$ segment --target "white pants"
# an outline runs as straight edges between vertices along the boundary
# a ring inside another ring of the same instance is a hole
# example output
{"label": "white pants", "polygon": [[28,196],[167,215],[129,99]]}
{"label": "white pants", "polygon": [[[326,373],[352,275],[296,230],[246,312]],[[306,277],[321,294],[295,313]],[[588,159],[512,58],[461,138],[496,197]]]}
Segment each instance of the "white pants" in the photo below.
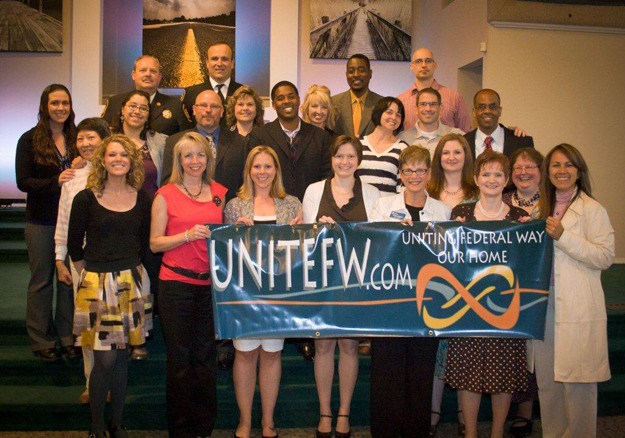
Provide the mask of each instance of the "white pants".
{"label": "white pants", "polygon": [[553,288],[550,293],[546,319],[545,337],[544,341],[533,340],[535,359],[535,368],[539,394],[543,438],[592,438],[596,436],[597,405],[597,383],[566,383],[554,381],[554,317]]}

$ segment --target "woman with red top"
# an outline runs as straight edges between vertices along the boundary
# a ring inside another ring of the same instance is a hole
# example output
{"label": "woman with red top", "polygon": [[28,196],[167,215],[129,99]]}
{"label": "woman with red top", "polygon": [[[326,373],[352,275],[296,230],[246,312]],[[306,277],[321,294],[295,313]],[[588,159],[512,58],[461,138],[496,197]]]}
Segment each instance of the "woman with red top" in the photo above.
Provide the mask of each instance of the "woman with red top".
{"label": "woman with red top", "polygon": [[213,180],[215,161],[207,141],[200,133],[190,132],[180,138],[174,147],[173,167],[170,183],[160,188],[153,201],[150,246],[153,252],[164,252],[159,278],[159,291],[158,295],[162,328],[167,348],[167,414],[170,436],[195,436],[207,437],[211,435],[216,415],[216,350],[207,246],[205,240],[211,235],[206,223],[222,223],[222,208],[227,189]]}

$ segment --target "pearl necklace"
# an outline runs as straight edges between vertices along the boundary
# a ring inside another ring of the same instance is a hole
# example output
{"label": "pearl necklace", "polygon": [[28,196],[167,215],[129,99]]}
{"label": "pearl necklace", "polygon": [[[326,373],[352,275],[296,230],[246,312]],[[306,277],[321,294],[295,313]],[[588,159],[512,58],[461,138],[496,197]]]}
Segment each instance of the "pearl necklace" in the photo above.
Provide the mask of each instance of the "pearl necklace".
{"label": "pearl necklace", "polygon": [[482,206],[481,201],[476,201],[476,206],[479,210],[483,216],[489,219],[494,219],[500,216],[504,210],[505,208],[505,203],[501,202],[501,205],[498,211],[493,215],[489,214],[484,210]]}
{"label": "pearl necklace", "polygon": [[457,196],[460,191],[462,190],[462,186],[455,191],[451,192],[444,188],[443,190],[446,195],[449,196]]}

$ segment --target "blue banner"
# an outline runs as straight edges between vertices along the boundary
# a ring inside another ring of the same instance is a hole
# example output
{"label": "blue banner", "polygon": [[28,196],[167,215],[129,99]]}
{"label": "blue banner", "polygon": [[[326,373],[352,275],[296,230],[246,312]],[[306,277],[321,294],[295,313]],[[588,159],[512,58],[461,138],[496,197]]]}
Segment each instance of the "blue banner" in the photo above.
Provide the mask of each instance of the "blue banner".
{"label": "blue banner", "polygon": [[542,338],[553,256],[552,239],[546,234],[544,219],[526,223],[499,222],[416,222],[413,227],[395,223],[348,223],[328,225],[255,225],[212,225],[208,245],[213,293],[216,333],[218,338],[381,336],[480,336]]}

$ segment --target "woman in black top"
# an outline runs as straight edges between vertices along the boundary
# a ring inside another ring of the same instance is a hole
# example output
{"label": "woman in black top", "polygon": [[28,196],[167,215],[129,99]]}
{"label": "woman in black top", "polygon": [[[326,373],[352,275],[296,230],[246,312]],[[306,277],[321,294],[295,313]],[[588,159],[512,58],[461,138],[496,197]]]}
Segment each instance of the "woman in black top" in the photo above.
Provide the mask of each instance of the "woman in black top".
{"label": "woman in black top", "polygon": [[69,359],[80,358],[80,351],[74,347],[72,334],[73,294],[71,287],[57,280],[57,295],[55,316],[52,312],[54,291],[53,280],[55,270],[54,233],[62,184],[73,178],[72,159],[77,155],[75,147],[76,128],[69,89],[60,84],[52,84],[45,88],[41,96],[37,125],[22,135],[17,144],[16,157],[16,177],[17,187],[27,194],[26,219],[26,237],[31,275],[28,287],[26,324],[33,352],[45,362],[60,360],[60,352],[56,349],[57,337],[64,353]]}
{"label": "woman in black top", "polygon": [[111,416],[109,427],[111,437],[128,437],[122,422],[127,376],[127,347],[143,344],[148,331],[152,328],[149,281],[141,260],[148,245],[150,217],[150,198],[141,188],[144,177],[141,153],[125,135],[113,135],[103,142],[96,153],[86,189],[78,193],[73,201],[68,231],[68,252],[80,276],[74,320],[74,333],[80,336],[80,343],[94,351],[94,364],[89,383],[91,414],[91,437],[105,437],[104,410],[108,391],[111,395]]}

